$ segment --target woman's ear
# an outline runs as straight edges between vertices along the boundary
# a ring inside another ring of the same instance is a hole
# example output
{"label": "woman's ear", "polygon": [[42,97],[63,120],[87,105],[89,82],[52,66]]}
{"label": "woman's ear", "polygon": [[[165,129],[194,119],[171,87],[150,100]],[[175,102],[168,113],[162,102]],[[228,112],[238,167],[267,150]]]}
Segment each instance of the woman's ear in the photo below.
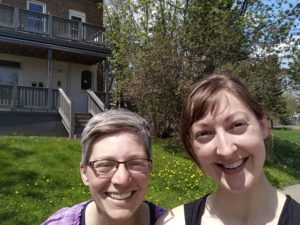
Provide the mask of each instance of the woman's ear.
{"label": "woman's ear", "polygon": [[266,139],[268,137],[269,133],[269,128],[268,121],[265,115],[260,121],[259,119],[259,123],[261,127],[262,131],[263,139]]}
{"label": "woman's ear", "polygon": [[81,178],[84,184],[87,186],[89,185],[89,179],[87,173],[87,167],[81,164],[80,165],[80,170]]}

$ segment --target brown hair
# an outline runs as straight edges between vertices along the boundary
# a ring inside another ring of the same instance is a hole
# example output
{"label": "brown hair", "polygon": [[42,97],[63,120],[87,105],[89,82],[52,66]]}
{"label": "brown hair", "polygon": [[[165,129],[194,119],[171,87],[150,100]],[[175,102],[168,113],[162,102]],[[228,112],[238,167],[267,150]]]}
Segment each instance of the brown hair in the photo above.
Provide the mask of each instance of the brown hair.
{"label": "brown hair", "polygon": [[197,159],[193,152],[192,142],[190,133],[190,129],[193,123],[204,117],[209,113],[212,113],[218,110],[222,95],[224,95],[224,92],[231,94],[241,101],[247,108],[253,112],[257,119],[263,119],[264,115],[265,115],[261,105],[257,101],[254,96],[252,96],[247,88],[238,78],[231,75],[223,74],[213,74],[208,76],[207,76],[192,86],[191,90],[188,92],[187,96],[184,101],[180,119],[179,130],[179,134],[182,141],[185,149],[192,159],[197,164]]}

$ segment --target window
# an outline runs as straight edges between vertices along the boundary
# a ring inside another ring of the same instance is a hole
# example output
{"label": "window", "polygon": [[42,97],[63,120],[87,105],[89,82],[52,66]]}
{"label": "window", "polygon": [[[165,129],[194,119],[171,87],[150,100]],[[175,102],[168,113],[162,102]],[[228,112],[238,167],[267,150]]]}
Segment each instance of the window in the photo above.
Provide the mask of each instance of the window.
{"label": "window", "polygon": [[46,4],[42,2],[32,0],[28,0],[27,3],[27,8],[28,10],[40,13],[46,13]]}
{"label": "window", "polygon": [[69,9],[69,19],[78,21],[82,22],[86,22],[86,14],[83,12],[75,10]]}
{"label": "window", "polygon": [[82,90],[86,90],[91,89],[92,83],[92,76],[91,72],[86,70],[87,71],[83,71],[81,74],[81,88]]}
{"label": "window", "polygon": [[21,63],[19,62],[3,60],[0,60],[0,85],[18,85],[18,81],[19,71],[21,68]]}
{"label": "window", "polygon": [[9,85],[14,86],[18,85],[18,71],[11,70],[7,69],[0,69],[0,85]]}

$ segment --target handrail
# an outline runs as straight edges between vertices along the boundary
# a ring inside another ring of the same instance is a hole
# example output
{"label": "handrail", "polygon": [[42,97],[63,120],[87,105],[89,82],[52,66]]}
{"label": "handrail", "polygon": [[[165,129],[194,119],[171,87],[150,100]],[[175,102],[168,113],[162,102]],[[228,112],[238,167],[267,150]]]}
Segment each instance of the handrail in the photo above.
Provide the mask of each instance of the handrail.
{"label": "handrail", "polygon": [[69,134],[69,138],[73,138],[74,134],[74,126],[75,128],[74,119],[74,114],[71,100],[68,97],[65,93],[61,88],[58,88],[59,92],[58,111],[62,118],[62,122]]}
{"label": "handrail", "polygon": [[87,90],[88,96],[88,112],[93,116],[100,112],[106,111],[105,110],[105,105],[97,96],[93,91],[89,90]]}

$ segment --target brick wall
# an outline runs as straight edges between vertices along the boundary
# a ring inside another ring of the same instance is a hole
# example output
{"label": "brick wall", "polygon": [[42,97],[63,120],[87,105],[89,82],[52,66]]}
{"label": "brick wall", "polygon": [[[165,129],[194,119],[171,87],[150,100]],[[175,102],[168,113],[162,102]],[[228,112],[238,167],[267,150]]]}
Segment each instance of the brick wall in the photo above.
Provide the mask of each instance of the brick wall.
{"label": "brick wall", "polygon": [[26,1],[24,0],[2,0],[2,4],[5,4],[11,6],[22,8],[26,8]]}
{"label": "brick wall", "polygon": [[[102,0],[38,0],[41,2],[46,2],[47,12],[52,14],[53,15],[62,17],[67,18],[69,18],[69,9],[71,9],[83,12],[86,14],[86,22],[92,24],[100,26],[104,25],[103,24],[103,11],[97,8],[97,4],[98,2],[102,2]],[[4,4],[8,5],[25,9],[26,7],[26,1],[24,0],[2,0],[2,4]]]}

